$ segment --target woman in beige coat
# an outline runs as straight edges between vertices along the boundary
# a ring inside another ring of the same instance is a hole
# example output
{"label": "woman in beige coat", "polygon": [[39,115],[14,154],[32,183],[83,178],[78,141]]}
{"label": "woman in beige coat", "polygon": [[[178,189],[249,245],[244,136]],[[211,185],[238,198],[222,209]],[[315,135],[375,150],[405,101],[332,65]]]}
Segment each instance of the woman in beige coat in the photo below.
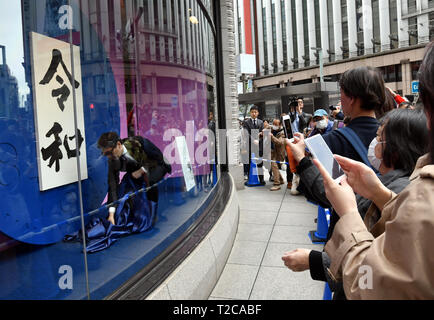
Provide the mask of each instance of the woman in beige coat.
{"label": "woman in beige coat", "polygon": [[[319,162],[314,160],[323,176],[327,196],[340,218],[334,229],[333,236],[327,244],[325,250],[331,258],[330,276],[343,281],[345,294],[348,299],[434,299],[434,256],[432,247],[434,242],[434,130],[434,41],[428,45],[419,73],[419,83],[420,97],[424,105],[430,137],[430,152],[420,158],[410,179],[410,185],[397,195],[384,186],[372,170],[363,164],[340,156],[335,156],[348,177],[339,184],[334,182]],[[375,226],[375,236],[369,232],[358,213],[354,192],[371,200],[381,212],[381,217]]]}

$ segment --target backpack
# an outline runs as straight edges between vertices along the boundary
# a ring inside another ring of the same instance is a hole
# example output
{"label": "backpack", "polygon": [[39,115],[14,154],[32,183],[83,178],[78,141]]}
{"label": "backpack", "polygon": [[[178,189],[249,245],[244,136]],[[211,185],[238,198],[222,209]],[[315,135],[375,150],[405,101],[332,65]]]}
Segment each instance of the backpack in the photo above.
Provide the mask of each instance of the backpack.
{"label": "backpack", "polygon": [[351,144],[358,154],[362,160],[365,165],[369,166],[378,176],[379,172],[376,169],[372,167],[367,156],[368,152],[368,150],[362,142],[356,133],[351,128],[347,127],[344,127],[335,131],[338,133],[342,136]]}

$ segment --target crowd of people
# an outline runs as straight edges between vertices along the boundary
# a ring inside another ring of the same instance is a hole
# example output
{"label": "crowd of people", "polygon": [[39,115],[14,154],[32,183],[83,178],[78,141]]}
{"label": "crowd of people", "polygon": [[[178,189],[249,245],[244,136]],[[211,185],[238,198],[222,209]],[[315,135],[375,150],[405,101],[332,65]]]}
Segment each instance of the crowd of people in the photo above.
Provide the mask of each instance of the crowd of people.
{"label": "crowd of people", "polygon": [[[270,175],[273,185],[269,191],[278,191],[285,182],[292,195],[302,194],[311,202],[331,211],[330,223],[324,250],[318,251],[300,248],[283,254],[282,259],[285,265],[294,272],[309,270],[312,279],[327,282],[333,292],[333,299],[434,299],[434,256],[429,254],[431,242],[434,238],[434,212],[431,199],[434,189],[434,138],[432,129],[434,124],[434,41],[427,46],[418,75],[419,81],[419,98],[422,103],[412,102],[386,87],[381,73],[375,68],[364,66],[346,71],[340,78],[340,102],[326,109],[316,106],[312,116],[303,112],[303,98],[292,101],[289,106],[290,121],[294,138],[290,139],[285,135],[284,121],[286,114],[282,114],[280,118],[260,120],[257,106],[251,107],[249,118],[239,122],[246,133],[242,146],[244,154],[250,155],[256,145],[259,157],[271,163]],[[346,175],[339,183],[333,179],[320,161],[312,157],[306,146],[305,139],[320,134]],[[263,152],[265,132],[269,129],[271,138],[271,156],[268,160]],[[372,270],[369,286],[360,285],[364,273],[360,271],[362,267]],[[245,165],[245,179],[249,180],[250,166],[253,160]],[[263,173],[259,173],[260,183],[265,186]],[[286,171],[286,183],[282,176],[280,170]],[[260,132],[256,137],[253,133],[253,128]]]}

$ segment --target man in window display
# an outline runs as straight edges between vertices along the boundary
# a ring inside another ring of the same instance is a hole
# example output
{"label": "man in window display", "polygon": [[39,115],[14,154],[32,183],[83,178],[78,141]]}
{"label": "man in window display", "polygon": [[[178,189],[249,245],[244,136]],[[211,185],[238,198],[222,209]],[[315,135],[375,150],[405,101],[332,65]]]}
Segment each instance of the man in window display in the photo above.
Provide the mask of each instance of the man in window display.
{"label": "man in window display", "polygon": [[[154,185],[164,177],[166,173],[171,173],[171,167],[165,160],[160,150],[149,140],[139,136],[131,137],[121,140],[116,132],[108,132],[101,135],[98,141],[98,147],[102,152],[102,154],[108,158],[108,203],[116,201],[119,196],[119,174],[121,171],[131,174],[132,178],[136,180],[143,179],[147,186]],[[147,193],[148,199],[158,203],[158,187],[153,187]],[[110,213],[108,219],[115,226],[115,220],[114,213]]]}

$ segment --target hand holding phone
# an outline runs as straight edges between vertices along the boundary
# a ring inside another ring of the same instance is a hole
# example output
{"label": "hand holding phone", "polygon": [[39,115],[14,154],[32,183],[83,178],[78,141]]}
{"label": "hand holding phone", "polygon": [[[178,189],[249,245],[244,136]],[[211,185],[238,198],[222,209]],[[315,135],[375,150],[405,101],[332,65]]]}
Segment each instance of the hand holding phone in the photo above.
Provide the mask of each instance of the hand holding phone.
{"label": "hand holding phone", "polygon": [[294,138],[290,140],[291,142],[288,144],[291,151],[295,160],[295,161],[300,162],[305,156],[305,148],[306,148],[303,135],[299,133],[294,133]]}
{"label": "hand holding phone", "polygon": [[283,122],[283,126],[285,135],[287,139],[291,139],[294,137],[292,127],[291,120],[289,115],[286,115],[282,117]]}

